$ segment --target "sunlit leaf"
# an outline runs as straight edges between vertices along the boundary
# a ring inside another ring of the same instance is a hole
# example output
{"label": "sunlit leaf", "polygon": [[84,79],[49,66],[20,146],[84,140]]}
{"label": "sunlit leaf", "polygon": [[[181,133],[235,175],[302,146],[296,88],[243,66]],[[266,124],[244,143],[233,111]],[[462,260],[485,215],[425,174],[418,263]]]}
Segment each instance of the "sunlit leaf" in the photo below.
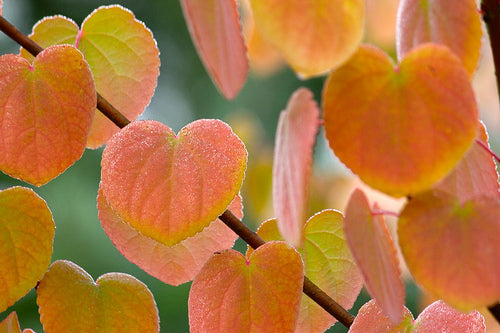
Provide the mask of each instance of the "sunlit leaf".
{"label": "sunlit leaf", "polygon": [[396,32],[396,20],[399,2],[399,0],[366,0],[366,22],[365,31],[366,39],[372,44],[381,46],[383,48],[393,50],[394,48]]}
{"label": "sunlit leaf", "polygon": [[50,263],[55,227],[51,213],[44,200],[30,189],[21,187],[14,187],[0,192],[0,281],[0,313],[5,310],[32,289],[42,277]]}
{"label": "sunlit leaf", "polygon": [[290,246],[282,242],[269,242],[255,250],[248,259],[238,252],[233,250],[225,250],[214,254],[207,262],[200,272],[195,278],[191,287],[188,304],[190,329],[191,333],[204,332],[210,332],[219,333],[240,331],[245,332],[294,332],[302,292],[303,278],[303,265],[299,254]]}
{"label": "sunlit leaf", "polygon": [[132,276],[121,273],[108,273],[101,276],[94,282],[91,276],[80,267],[71,262],[60,260],[52,264],[37,288],[37,302],[44,330],[47,333],[70,332],[90,333],[133,332],[159,332],[159,324],[158,311],[152,294],[144,284]]}
{"label": "sunlit leaf", "polygon": [[500,265],[498,265],[498,256],[500,249],[498,238],[500,234],[500,202],[496,199],[488,197],[479,197],[463,202],[445,193],[436,190],[425,192],[412,198],[400,215],[398,230],[399,241],[406,263],[416,281],[438,298],[460,309],[467,310],[487,306],[500,300]]}
{"label": "sunlit leaf", "polygon": [[303,227],[306,221],[309,180],[312,162],[313,149],[319,124],[319,110],[311,92],[306,88],[300,88],[291,96],[286,109],[281,112],[276,133],[273,172],[273,203],[276,217],[278,221],[278,226],[284,238],[294,246],[298,247],[302,245]]}
{"label": "sunlit leaf", "polygon": [[234,99],[244,84],[248,71],[248,60],[246,54],[246,49],[240,26],[238,8],[236,0],[181,0],[182,9],[193,41],[207,71],[222,94],[228,99]]}
{"label": "sunlit leaf", "polygon": [[[103,228],[119,251],[129,260],[153,276],[170,285],[178,285],[192,280],[212,253],[219,250],[231,248],[238,236],[233,232],[220,220],[216,220],[196,235],[186,239],[174,246],[168,247],[148,237],[142,235],[121,219],[111,208],[100,190],[98,197],[99,218]],[[239,218],[243,216],[241,198],[238,196],[228,208]]]}
{"label": "sunlit leaf", "polygon": [[395,196],[400,196],[425,190],[448,173],[456,164],[471,145],[478,126],[478,111],[469,79],[458,58],[445,47],[431,44],[427,44],[412,50],[396,68],[387,55],[374,47],[364,46],[343,66],[330,75],[323,92],[323,105],[326,133],[330,146],[341,161],[370,186]]}
{"label": "sunlit leaf", "polygon": [[[475,142],[463,158],[457,165],[452,172],[434,186],[434,188],[445,192],[456,197],[462,202],[466,201],[474,197],[485,195],[494,198],[500,199],[500,186],[498,180],[498,173],[496,169],[496,165],[490,153],[485,149],[479,143]],[[485,126],[481,123],[479,127],[478,134],[476,140],[479,140],[489,147]]]}
{"label": "sunlit leaf", "polygon": [[238,193],[244,176],[247,155],[244,145],[232,131],[230,127],[221,121],[204,119],[193,122],[182,129],[177,135],[167,126],[155,121],[141,121],[130,124],[110,139],[103,153],[101,177],[101,189],[111,207],[118,216],[142,234],[168,246],[172,246],[202,230],[222,213]]}
{"label": "sunlit leaf", "polygon": [[352,194],[346,209],[344,229],[349,246],[355,260],[364,278],[366,288],[370,294],[376,301],[378,305],[390,319],[393,324],[399,324],[404,315],[405,293],[403,282],[400,275],[399,264],[396,250],[382,215],[373,216],[367,198],[361,190],[357,189]]}
{"label": "sunlit leaf", "polygon": [[443,332],[456,332],[479,333],[486,333],[486,329],[483,316],[478,311],[474,311],[467,314],[463,313],[452,308],[442,301],[436,301],[424,309],[415,321],[414,326],[411,332],[416,333]]}
{"label": "sunlit leaf", "polygon": [[[343,228],[343,217],[340,212],[332,210],[324,210],[311,217],[304,228],[304,248],[302,253],[307,277],[346,309],[350,309],[361,291],[363,281],[348,247]],[[301,332],[322,332],[335,323],[335,319],[307,296],[304,296],[301,306],[301,312],[297,326]]]}
{"label": "sunlit leaf", "polygon": [[411,332],[413,317],[410,311],[405,306],[404,309],[403,320],[397,324],[392,323],[385,313],[377,304],[374,299],[364,304],[359,310],[348,332],[351,333],[407,333]]}
{"label": "sunlit leaf", "polygon": [[[355,264],[350,252],[344,235],[342,214],[333,210],[324,210],[311,217],[304,228],[304,247],[300,250],[304,263],[306,276],[313,282],[345,308],[350,309],[357,297],[363,284],[362,278]],[[296,332],[323,332],[335,323],[336,319],[318,305],[307,296],[303,294]],[[277,226],[276,219],[265,221],[260,227],[257,232],[261,238],[267,241],[282,239]],[[248,250],[247,256],[253,251]]]}
{"label": "sunlit leaf", "polygon": [[250,4],[250,0],[241,0],[240,3],[243,19],[243,32],[247,48],[247,53],[251,70],[259,75],[265,76],[272,74],[279,69],[282,68],[284,63],[283,58],[277,49],[271,44],[263,38],[259,30],[255,28],[255,24]]}
{"label": "sunlit leaf", "polygon": [[[61,16],[50,17],[43,19],[36,24],[30,37],[43,47],[55,44],[64,43],[74,44],[82,51],[92,71],[97,91],[130,120],[135,120],[144,110],[149,103],[155,89],[160,65],[158,48],[150,30],[141,22],[136,19],[131,11],[117,5],[99,7],[84,20],[81,29],[72,21]],[[115,133],[120,129],[97,110],[87,145],[91,148],[96,148],[102,145]],[[31,58],[24,49],[21,55]]]}
{"label": "sunlit leaf", "polygon": [[0,323],[0,333],[21,333],[21,330],[16,312],[12,312],[1,322]]}
{"label": "sunlit leaf", "polygon": [[272,0],[251,0],[256,27],[265,39],[269,40],[282,54],[286,60],[297,73],[304,78],[323,74],[340,65],[349,58],[356,49],[362,37],[364,24],[365,6],[363,0],[298,0],[294,1]]}
{"label": "sunlit leaf", "polygon": [[451,1],[447,0],[402,0],[398,11],[397,38],[397,52],[400,59],[412,49],[420,44],[431,42],[446,45],[460,58],[469,75],[472,75],[476,68],[479,60],[482,34],[481,20],[477,6],[476,0]]}
{"label": "sunlit leaf", "polygon": [[39,186],[46,183],[60,174],[80,158],[84,151],[96,104],[96,94],[91,72],[81,53],[71,45],[51,47],[39,54],[32,64],[17,55],[8,54],[0,57],[0,169],[11,176]]}

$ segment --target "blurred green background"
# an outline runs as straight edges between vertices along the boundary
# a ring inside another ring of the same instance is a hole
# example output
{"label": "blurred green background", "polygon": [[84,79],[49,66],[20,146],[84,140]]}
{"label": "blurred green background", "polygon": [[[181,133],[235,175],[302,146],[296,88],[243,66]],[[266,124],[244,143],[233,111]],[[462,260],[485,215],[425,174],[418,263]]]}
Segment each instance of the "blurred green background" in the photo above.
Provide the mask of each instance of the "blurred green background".
{"label": "blurred green background", "polygon": [[[300,86],[311,88],[318,102],[324,78],[301,81],[286,67],[271,76],[263,78],[251,74],[239,96],[234,101],[227,101],[219,94],[206,73],[194,49],[184,21],[178,0],[110,1],[82,0],[4,0],[4,16],[26,34],[30,34],[33,24],[44,17],[59,14],[69,17],[79,24],[98,6],[117,3],[129,9],[151,29],[160,49],[161,64],[159,80],[155,95],[141,119],[157,119],[177,131],[191,121],[201,118],[219,118],[234,124],[236,131],[240,128],[244,140],[249,139],[249,164],[255,166],[249,173],[251,184],[246,184],[250,199],[244,198],[247,208],[244,221],[254,229],[266,217],[271,217],[268,204],[272,150],[275,129],[280,111],[284,108],[291,93]],[[86,151],[83,157],[59,177],[35,191],[46,200],[52,212],[57,225],[52,260],[63,259],[73,261],[96,278],[105,273],[117,271],[131,274],[146,284],[154,295],[160,314],[161,332],[188,332],[187,300],[190,283],[173,288],[150,276],[121,256],[104,233],[97,218],[96,199],[100,176],[100,161],[102,149]],[[0,316],[0,321],[13,310],[17,311],[22,328],[31,328],[42,333],[37,311],[35,291],[32,291]],[[315,152],[315,168],[333,177],[344,174],[345,170],[335,159],[320,134]],[[407,286],[407,304],[415,315],[419,311],[419,291],[412,283]],[[315,201],[311,202],[312,212],[330,207],[329,198],[320,198],[326,191],[318,189]],[[0,53],[18,53],[19,47],[3,35],[0,38]],[[30,186],[0,173],[0,190],[16,185]],[[367,301],[368,296],[363,292],[351,312],[356,313],[360,305]],[[344,327],[338,324],[328,332],[347,332]],[[243,252],[247,246],[238,240],[236,248]],[[330,178],[329,185],[336,182]]]}

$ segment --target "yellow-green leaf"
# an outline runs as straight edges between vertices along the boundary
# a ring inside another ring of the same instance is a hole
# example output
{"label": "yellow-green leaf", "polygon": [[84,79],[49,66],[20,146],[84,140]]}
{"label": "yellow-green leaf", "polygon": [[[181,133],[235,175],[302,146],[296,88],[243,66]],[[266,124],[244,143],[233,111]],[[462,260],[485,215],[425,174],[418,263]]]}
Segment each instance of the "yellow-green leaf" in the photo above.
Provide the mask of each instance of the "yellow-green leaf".
{"label": "yellow-green leaf", "polygon": [[135,332],[148,333],[159,333],[159,324],[158,311],[153,296],[144,284],[132,276],[121,273],[108,273],[100,276],[95,283],[89,274],[72,262],[60,260],[52,264],[37,288],[37,302],[44,330],[47,333],[71,332],[88,333],[131,333]]}
{"label": "yellow-green leaf", "polygon": [[50,263],[55,227],[51,213],[44,200],[30,189],[21,187],[14,187],[0,192],[0,281],[0,312],[5,310],[32,289],[42,277]]}

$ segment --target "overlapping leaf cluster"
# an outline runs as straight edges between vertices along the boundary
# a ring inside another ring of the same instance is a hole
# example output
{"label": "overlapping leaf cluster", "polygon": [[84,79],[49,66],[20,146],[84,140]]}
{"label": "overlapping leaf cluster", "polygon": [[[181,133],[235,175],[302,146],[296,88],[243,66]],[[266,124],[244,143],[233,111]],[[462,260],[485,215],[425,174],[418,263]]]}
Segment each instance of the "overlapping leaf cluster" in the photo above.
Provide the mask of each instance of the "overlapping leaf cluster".
{"label": "overlapping leaf cluster", "polygon": [[[244,3],[246,41],[243,35],[236,1],[181,0],[187,25],[205,67],[224,97],[233,99],[244,85],[249,67],[247,56],[267,65],[282,57],[302,79],[329,73],[323,88],[321,110],[308,89],[302,88],[293,93],[278,122],[273,169],[273,201],[276,218],[262,223],[257,234],[268,243],[243,255],[231,249],[237,235],[217,219],[227,208],[241,219],[244,211],[240,194],[248,156],[243,142],[220,120],[203,119],[192,122],[176,134],[168,126],[155,121],[135,121],[153,96],[159,71],[158,49],[150,31],[129,11],[119,6],[98,7],[80,26],[61,16],[48,17],[36,24],[30,37],[46,49],[34,57],[21,49],[21,55],[0,56],[0,169],[5,173],[37,186],[51,181],[79,159],[86,147],[95,148],[105,144],[97,203],[102,227],[123,256],[165,283],[176,285],[193,280],[189,300],[189,319],[192,332],[231,332],[235,330],[267,332],[323,332],[337,320],[303,293],[304,274],[344,308],[351,308],[364,283],[373,300],[363,306],[349,331],[355,332],[458,330],[485,332],[483,317],[477,312],[459,313],[494,304],[500,300],[500,266],[496,263],[500,250],[500,210],[498,174],[489,150],[486,128],[481,124],[470,80],[477,65],[481,36],[480,19],[474,0],[461,0],[451,8],[449,0],[400,1],[397,28],[397,64],[377,46],[361,45],[365,16],[364,0],[281,1],[253,0]],[[40,317],[46,332],[158,332],[158,310],[149,289],[134,277],[120,273],[108,273],[94,281],[81,267],[66,261],[50,262],[55,225],[46,203],[30,189],[17,187],[0,192],[0,277],[5,282],[0,288],[0,312],[5,310],[36,285]],[[403,210],[398,213],[398,238],[403,257],[417,283],[439,299],[415,319],[404,306],[405,295],[396,248],[383,219],[385,212],[359,189],[353,192],[344,213],[327,208],[310,217],[306,215],[315,139],[322,124],[331,148],[340,160],[367,185],[395,197],[407,197]],[[97,91],[133,122],[120,129],[97,110]],[[15,313],[0,324],[9,332],[20,332]]]}

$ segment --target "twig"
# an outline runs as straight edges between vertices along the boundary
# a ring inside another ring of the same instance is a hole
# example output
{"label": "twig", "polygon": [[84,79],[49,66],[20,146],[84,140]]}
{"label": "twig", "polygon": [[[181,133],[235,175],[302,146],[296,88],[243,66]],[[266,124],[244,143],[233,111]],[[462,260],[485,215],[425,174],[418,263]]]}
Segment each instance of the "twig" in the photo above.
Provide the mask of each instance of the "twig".
{"label": "twig", "polygon": [[488,307],[488,309],[495,319],[500,323],[500,303],[497,303],[493,305]]}
{"label": "twig", "polygon": [[[305,276],[303,286],[303,292],[334,317],[345,326],[349,329],[355,317],[351,314],[329,296]],[[265,241],[249,228],[235,216],[230,211],[226,210],[219,218],[223,222],[243,239],[248,244],[255,249],[264,244],[265,244]]]}
{"label": "twig", "polygon": [[[355,317],[337,303],[322,290],[306,277],[304,277],[303,292],[308,296],[345,326],[349,329]],[[266,243],[261,238],[228,210],[226,210],[219,218],[240,237],[253,248],[257,248]],[[23,47],[34,56],[43,51],[43,48],[37,44],[21,32],[14,26],[7,21],[4,17],[0,15],[0,30]],[[121,129],[130,123],[130,121],[97,92],[97,108],[109,119]]]}
{"label": "twig", "polygon": [[[481,10],[482,16],[488,30],[490,43],[494,60],[495,72],[497,83],[497,88],[499,99],[500,97],[500,4],[499,0],[481,0]],[[500,324],[500,303],[497,303],[487,308]],[[484,144],[478,140],[476,141],[484,148],[490,152],[497,161],[499,160],[498,156],[495,154]]]}
{"label": "twig", "polygon": [[481,10],[482,16],[487,28],[494,61],[498,95],[500,99],[500,5],[498,0],[481,0]]}

